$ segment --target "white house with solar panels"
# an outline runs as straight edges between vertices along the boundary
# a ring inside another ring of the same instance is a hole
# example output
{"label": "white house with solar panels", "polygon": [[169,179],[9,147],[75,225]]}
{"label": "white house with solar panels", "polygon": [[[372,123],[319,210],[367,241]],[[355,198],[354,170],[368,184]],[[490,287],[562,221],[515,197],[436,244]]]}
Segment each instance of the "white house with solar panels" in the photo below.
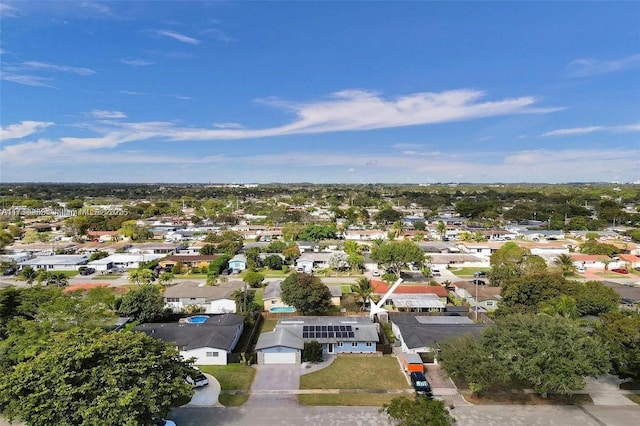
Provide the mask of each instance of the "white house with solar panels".
{"label": "white house with solar panels", "polygon": [[289,317],[279,320],[272,332],[261,334],[256,345],[259,364],[291,364],[300,363],[302,350],[305,342],[318,341],[322,346],[324,354],[357,353],[376,353],[376,345],[379,340],[378,325],[366,317],[348,316],[343,317],[325,316],[310,316],[308,317]]}

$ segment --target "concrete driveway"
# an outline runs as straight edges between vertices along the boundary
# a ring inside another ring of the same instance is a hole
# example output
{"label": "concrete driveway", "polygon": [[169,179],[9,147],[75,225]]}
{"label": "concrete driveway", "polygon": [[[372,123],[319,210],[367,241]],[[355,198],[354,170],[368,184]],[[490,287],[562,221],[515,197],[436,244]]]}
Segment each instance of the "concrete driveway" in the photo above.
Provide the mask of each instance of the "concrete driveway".
{"label": "concrete driveway", "polygon": [[219,382],[212,375],[204,373],[209,381],[209,385],[195,389],[195,393],[190,402],[183,406],[185,407],[208,407],[223,406],[218,401],[221,388]]}
{"label": "concrete driveway", "polygon": [[261,391],[280,390],[295,390],[299,389],[300,377],[303,371],[300,364],[284,364],[280,365],[255,365],[256,373],[252,387],[252,394],[257,393],[261,393]]}

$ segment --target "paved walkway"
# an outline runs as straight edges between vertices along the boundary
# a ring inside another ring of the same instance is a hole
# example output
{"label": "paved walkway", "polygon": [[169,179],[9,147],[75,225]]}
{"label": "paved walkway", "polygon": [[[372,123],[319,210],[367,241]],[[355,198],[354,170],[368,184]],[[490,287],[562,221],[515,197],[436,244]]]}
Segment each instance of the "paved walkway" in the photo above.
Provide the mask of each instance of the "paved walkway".
{"label": "paved walkway", "polygon": [[620,390],[619,385],[622,381],[615,376],[611,375],[606,375],[596,378],[587,378],[585,387],[580,393],[588,393],[593,401],[594,405],[609,406],[623,406],[627,405],[631,406],[636,404],[624,395],[634,393],[636,392]]}

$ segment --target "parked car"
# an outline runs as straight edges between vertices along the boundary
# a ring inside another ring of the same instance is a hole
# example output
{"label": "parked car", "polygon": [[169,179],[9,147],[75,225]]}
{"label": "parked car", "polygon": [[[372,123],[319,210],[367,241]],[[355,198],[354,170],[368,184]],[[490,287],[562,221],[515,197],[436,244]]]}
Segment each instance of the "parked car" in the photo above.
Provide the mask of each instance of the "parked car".
{"label": "parked car", "polygon": [[208,379],[204,374],[200,373],[193,377],[192,376],[188,376],[186,377],[186,381],[194,388],[202,387],[208,385],[209,383]]}
{"label": "parked car", "polygon": [[469,281],[475,285],[485,285],[486,283],[485,281],[477,279],[476,279]]}
{"label": "parked car", "polygon": [[623,274],[628,274],[629,272],[625,269],[619,268],[615,268],[610,270],[613,272]]}
{"label": "parked car", "polygon": [[381,271],[375,270],[373,271],[372,272],[372,276],[377,277],[379,277],[381,275],[380,272]]}
{"label": "parked car", "polygon": [[423,373],[419,372],[411,372],[410,377],[412,385],[418,395],[423,395],[432,400],[433,396],[431,387]]}
{"label": "parked car", "polygon": [[78,270],[80,275],[86,276],[89,275],[93,274],[95,271],[95,269],[90,267],[80,267]]}
{"label": "parked car", "polygon": [[441,274],[440,270],[433,268],[432,267],[430,271],[432,276],[437,277],[441,276]]}
{"label": "parked car", "polygon": [[160,419],[155,421],[155,425],[158,426],[176,426],[176,423],[171,420],[165,419]]}
{"label": "parked car", "polygon": [[477,271],[479,272],[475,272],[473,276],[477,278],[481,277],[485,277],[487,276],[487,272],[485,271]]}

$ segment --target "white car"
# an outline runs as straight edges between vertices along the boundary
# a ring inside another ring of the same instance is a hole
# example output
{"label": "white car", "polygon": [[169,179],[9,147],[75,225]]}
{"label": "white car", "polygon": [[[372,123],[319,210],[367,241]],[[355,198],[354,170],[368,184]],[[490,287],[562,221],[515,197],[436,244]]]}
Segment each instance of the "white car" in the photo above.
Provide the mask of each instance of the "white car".
{"label": "white car", "polygon": [[372,270],[372,276],[377,277],[381,276],[380,275],[380,272],[378,270],[374,270],[373,272]]}
{"label": "white car", "polygon": [[196,388],[205,386],[209,384],[208,378],[203,374],[201,373],[194,377],[188,376],[187,375],[186,380],[192,387]]}

